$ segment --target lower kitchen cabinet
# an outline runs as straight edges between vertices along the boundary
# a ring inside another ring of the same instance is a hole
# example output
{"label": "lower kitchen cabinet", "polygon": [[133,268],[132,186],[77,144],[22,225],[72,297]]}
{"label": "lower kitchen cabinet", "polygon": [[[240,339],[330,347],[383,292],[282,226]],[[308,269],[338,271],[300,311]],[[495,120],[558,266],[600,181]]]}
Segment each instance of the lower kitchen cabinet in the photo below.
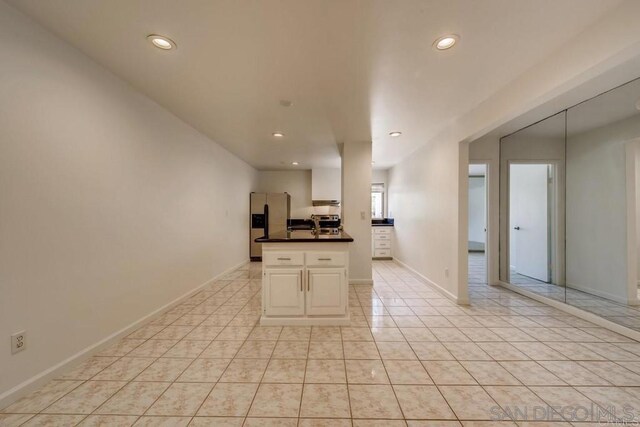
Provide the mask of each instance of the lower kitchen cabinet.
{"label": "lower kitchen cabinet", "polygon": [[346,308],[346,302],[348,295],[346,280],[346,269],[342,268],[313,268],[307,270],[307,284],[306,307],[306,313],[310,315],[344,315]]}
{"label": "lower kitchen cabinet", "polygon": [[392,227],[372,227],[372,257],[375,259],[392,259],[393,255],[392,249],[393,243],[393,231]]}
{"label": "lower kitchen cabinet", "polygon": [[286,250],[273,250],[267,245],[263,252],[263,263],[262,298],[263,312],[261,318],[261,325],[335,325],[342,326],[351,324],[348,306],[348,248],[346,244],[315,243],[306,245],[314,249],[320,245],[319,250],[287,250],[292,244],[284,244]]}
{"label": "lower kitchen cabinet", "polygon": [[266,315],[274,316],[287,315],[303,315],[305,311],[305,297],[302,268],[275,268],[273,269],[266,269],[264,275],[264,311]]}

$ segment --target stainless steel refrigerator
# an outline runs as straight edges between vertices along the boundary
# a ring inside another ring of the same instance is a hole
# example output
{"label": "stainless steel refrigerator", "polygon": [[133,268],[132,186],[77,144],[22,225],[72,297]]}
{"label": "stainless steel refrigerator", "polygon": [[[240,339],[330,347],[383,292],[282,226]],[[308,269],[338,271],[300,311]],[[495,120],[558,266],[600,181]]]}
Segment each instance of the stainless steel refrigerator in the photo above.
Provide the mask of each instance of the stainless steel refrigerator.
{"label": "stainless steel refrigerator", "polygon": [[[290,217],[290,195],[287,193],[258,193],[252,192],[250,195],[250,256],[252,260],[260,260],[262,256],[262,244],[254,241],[265,234],[265,225],[268,225],[269,234],[287,231],[287,222]],[[267,218],[265,218],[265,205],[268,205],[268,213]]]}

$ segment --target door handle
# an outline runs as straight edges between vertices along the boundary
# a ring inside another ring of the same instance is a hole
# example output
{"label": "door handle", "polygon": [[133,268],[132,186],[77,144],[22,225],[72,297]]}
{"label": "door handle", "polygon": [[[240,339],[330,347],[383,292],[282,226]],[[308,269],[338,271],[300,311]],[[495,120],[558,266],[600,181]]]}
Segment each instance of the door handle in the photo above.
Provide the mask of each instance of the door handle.
{"label": "door handle", "polygon": [[333,259],[331,258],[318,258],[319,261],[330,261]]}
{"label": "door handle", "polygon": [[285,261],[289,261],[292,259],[290,258],[280,257],[276,259],[279,260],[283,261],[287,260]]}
{"label": "door handle", "polygon": [[304,271],[300,270],[300,281],[301,287],[300,285],[300,290],[302,293],[304,289],[303,288],[304,284],[302,283],[304,283],[303,276],[303,272]]}
{"label": "door handle", "polygon": [[311,272],[307,271],[307,292],[311,291],[310,290],[310,273]]}
{"label": "door handle", "polygon": [[518,226],[514,227],[514,230],[520,230],[520,228],[521,227]]}

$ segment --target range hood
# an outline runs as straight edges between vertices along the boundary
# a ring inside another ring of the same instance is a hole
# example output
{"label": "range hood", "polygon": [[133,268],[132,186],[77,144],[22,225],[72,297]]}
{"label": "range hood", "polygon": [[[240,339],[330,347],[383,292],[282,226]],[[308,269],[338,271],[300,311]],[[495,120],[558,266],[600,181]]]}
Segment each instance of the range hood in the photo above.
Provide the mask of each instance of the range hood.
{"label": "range hood", "polygon": [[312,200],[312,204],[314,207],[317,206],[328,206],[339,207],[340,205],[340,201],[338,200]]}
{"label": "range hood", "polygon": [[336,207],[340,206],[341,192],[341,169],[321,168],[314,168],[312,171],[312,206],[332,206]]}

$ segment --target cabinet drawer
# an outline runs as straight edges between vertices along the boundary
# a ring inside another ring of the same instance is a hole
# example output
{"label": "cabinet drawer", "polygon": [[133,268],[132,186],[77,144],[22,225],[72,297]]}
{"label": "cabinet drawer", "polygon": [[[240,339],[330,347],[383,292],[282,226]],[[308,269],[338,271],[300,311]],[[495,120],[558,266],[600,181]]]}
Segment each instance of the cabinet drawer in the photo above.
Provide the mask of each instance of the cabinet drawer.
{"label": "cabinet drawer", "polygon": [[263,263],[267,266],[300,266],[304,265],[304,254],[295,252],[291,253],[283,252],[263,252]]}
{"label": "cabinet drawer", "polygon": [[373,256],[376,257],[391,257],[391,250],[389,249],[375,249],[374,252]]}
{"label": "cabinet drawer", "polygon": [[311,267],[326,266],[344,266],[346,262],[346,254],[338,252],[309,252],[306,254],[307,262],[307,266]]}
{"label": "cabinet drawer", "polygon": [[391,229],[387,227],[375,227],[372,229],[374,234],[380,235],[387,234],[391,234]]}
{"label": "cabinet drawer", "polygon": [[374,240],[389,240],[391,239],[391,235],[389,234],[376,234],[373,236]]}
{"label": "cabinet drawer", "polygon": [[374,244],[375,244],[375,249],[390,249],[391,247],[391,241],[389,240],[376,240]]}

